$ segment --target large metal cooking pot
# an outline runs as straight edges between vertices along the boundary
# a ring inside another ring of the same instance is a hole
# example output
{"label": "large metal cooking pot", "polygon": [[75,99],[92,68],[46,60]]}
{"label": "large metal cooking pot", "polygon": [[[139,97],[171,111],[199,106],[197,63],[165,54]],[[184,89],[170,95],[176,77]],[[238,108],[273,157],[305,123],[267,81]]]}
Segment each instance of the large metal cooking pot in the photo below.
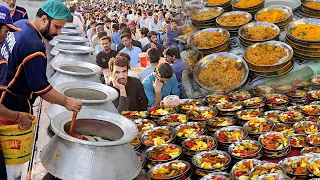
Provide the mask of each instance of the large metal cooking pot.
{"label": "large metal cooking pot", "polygon": [[75,55],[84,55],[88,54],[93,53],[95,49],[91,47],[78,45],[64,44],[58,43],[58,44],[54,46],[54,47],[50,52],[51,54],[55,56],[59,53]]}
{"label": "large metal cooking pot", "polygon": [[77,24],[70,23],[66,23],[63,28],[70,29],[75,29],[79,27],[79,25]]}
{"label": "large metal cooking pot", "polygon": [[87,45],[88,39],[84,37],[71,36],[63,35],[57,35],[59,36],[55,36],[50,42],[50,45],[55,46],[59,43],[62,44],[80,45]]}
{"label": "large metal cooking pot", "polygon": [[[83,104],[81,109],[97,109],[119,113],[113,104],[112,101],[118,98],[118,92],[113,88],[109,86],[104,85],[100,83],[85,81],[79,81],[75,82],[69,82],[57,85],[54,89],[66,96],[81,100]],[[67,110],[62,106],[56,104],[52,104],[48,110],[48,116],[50,120],[55,116]]]}
{"label": "large metal cooking pot", "polygon": [[62,28],[61,33],[62,35],[77,36],[81,36],[83,32],[80,28],[78,28],[74,29]]}
{"label": "large metal cooking pot", "polygon": [[75,123],[74,132],[83,135],[88,135],[101,137],[107,141],[97,142],[87,141],[78,139],[71,136],[66,133],[69,129],[72,117],[72,112],[64,112],[54,117],[50,125],[52,130],[56,134],[44,148],[40,155],[41,162],[47,171],[51,174],[61,179],[72,180],[128,180],[137,177],[142,168],[137,156],[130,143],[138,133],[135,123],[120,115],[100,110],[84,109],[79,112]]}
{"label": "large metal cooking pot", "polygon": [[99,82],[99,79],[97,75],[98,73],[101,69],[100,67],[94,64],[84,62],[74,61],[60,61],[58,62],[53,62],[52,66],[56,71],[49,81],[53,87],[57,86],[59,84],[65,83],[67,82],[84,81]]}

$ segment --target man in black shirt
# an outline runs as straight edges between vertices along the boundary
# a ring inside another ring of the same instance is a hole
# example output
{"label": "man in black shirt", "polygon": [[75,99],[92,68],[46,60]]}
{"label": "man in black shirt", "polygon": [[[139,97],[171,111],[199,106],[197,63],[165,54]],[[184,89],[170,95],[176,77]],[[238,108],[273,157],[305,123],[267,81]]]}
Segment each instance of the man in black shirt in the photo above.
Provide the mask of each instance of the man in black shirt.
{"label": "man in black shirt", "polygon": [[116,57],[117,54],[118,53],[110,48],[112,43],[112,41],[110,37],[109,36],[105,36],[100,39],[100,42],[103,49],[103,51],[97,54],[96,59],[96,64],[102,68],[108,68],[108,64],[109,60],[113,57]]}
{"label": "man in black shirt", "polygon": [[156,42],[158,42],[158,35],[155,31],[151,31],[149,32],[148,32],[147,36],[149,40],[150,43],[145,46],[142,48],[142,52],[147,52],[147,50],[151,48],[157,48],[162,55],[165,49],[165,46]]}

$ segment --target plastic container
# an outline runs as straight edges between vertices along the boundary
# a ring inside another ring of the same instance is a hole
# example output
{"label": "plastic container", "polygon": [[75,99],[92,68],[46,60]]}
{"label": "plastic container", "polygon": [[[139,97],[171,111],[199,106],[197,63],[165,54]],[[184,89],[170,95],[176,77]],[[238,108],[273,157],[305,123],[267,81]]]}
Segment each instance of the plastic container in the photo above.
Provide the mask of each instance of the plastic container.
{"label": "plastic container", "polygon": [[147,67],[148,62],[147,53],[139,53],[139,55],[138,55],[141,67]]}
{"label": "plastic container", "polygon": [[33,117],[32,125],[30,129],[26,131],[20,130],[17,123],[15,124],[9,122],[11,121],[4,120],[0,120],[0,143],[5,161],[6,166],[7,165],[13,165],[22,164],[30,160],[32,152],[35,132],[34,133],[34,128],[36,120],[35,116],[28,114]]}

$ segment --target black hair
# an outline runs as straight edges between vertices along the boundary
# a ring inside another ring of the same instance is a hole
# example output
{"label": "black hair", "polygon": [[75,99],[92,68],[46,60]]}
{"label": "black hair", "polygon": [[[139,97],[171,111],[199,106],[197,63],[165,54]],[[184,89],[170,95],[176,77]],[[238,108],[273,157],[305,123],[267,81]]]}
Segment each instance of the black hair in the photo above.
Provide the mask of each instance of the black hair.
{"label": "black hair", "polygon": [[143,36],[144,34],[146,38],[148,36],[146,35],[150,32],[149,31],[147,28],[143,27],[143,29],[142,27],[140,31]]}
{"label": "black hair", "polygon": [[156,48],[151,48],[147,50],[147,52],[150,63],[158,63],[160,59],[161,55],[160,51]]}
{"label": "black hair", "polygon": [[149,33],[148,31],[147,37],[150,38],[154,35],[157,36],[158,34],[154,31],[150,31]]}
{"label": "black hair", "polygon": [[36,14],[36,17],[40,18],[44,15],[47,16],[48,20],[50,21],[54,18],[50,17],[46,12],[44,12],[40,7]]}
{"label": "black hair", "polygon": [[132,38],[131,34],[125,33],[121,34],[120,40],[121,38],[121,40],[126,37],[129,39],[133,39]]}
{"label": "black hair", "polygon": [[163,54],[166,55],[170,56],[171,57],[175,56],[175,58],[180,59],[180,54],[177,48],[175,47],[170,47],[166,49]]}

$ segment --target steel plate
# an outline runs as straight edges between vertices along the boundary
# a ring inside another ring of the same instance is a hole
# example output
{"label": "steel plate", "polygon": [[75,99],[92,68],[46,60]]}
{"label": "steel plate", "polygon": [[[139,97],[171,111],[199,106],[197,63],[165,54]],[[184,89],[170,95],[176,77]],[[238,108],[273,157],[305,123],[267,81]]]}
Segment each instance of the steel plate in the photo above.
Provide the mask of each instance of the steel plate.
{"label": "steel plate", "polygon": [[[243,40],[250,41],[246,43],[257,42],[266,41],[276,38],[278,35],[279,37],[280,31],[279,27],[274,24],[266,22],[254,22],[241,26],[241,27],[238,32],[239,35]],[[273,37],[269,39],[261,40],[255,40],[249,39],[245,37],[244,36],[244,31],[246,28],[257,27],[257,26],[261,26],[270,27],[275,30],[277,31],[277,32],[276,36]]]}
{"label": "steel plate", "polygon": [[[231,11],[233,12],[228,12],[224,13],[216,19],[216,22],[219,26],[228,28],[229,26],[229,28],[234,27],[239,27],[240,29],[240,26],[245,24],[251,21],[252,19],[252,15],[250,13],[242,11]],[[231,15],[244,15],[248,20],[247,22],[239,25],[230,26],[221,24],[220,25],[219,20],[223,17],[228,16]]]}
{"label": "steel plate", "polygon": [[275,5],[282,5],[290,7],[293,11],[299,8],[301,4],[301,1],[299,0],[265,0],[264,6],[267,7]]}
{"label": "steel plate", "polygon": [[285,19],[281,21],[275,22],[275,24],[285,22],[291,17],[293,16],[292,9],[290,7],[282,5],[272,5],[270,6],[269,6],[257,12],[255,16],[255,20],[258,21],[260,20],[257,19],[257,15],[263,12],[268,11],[272,9],[275,9],[283,11],[288,17]]}

